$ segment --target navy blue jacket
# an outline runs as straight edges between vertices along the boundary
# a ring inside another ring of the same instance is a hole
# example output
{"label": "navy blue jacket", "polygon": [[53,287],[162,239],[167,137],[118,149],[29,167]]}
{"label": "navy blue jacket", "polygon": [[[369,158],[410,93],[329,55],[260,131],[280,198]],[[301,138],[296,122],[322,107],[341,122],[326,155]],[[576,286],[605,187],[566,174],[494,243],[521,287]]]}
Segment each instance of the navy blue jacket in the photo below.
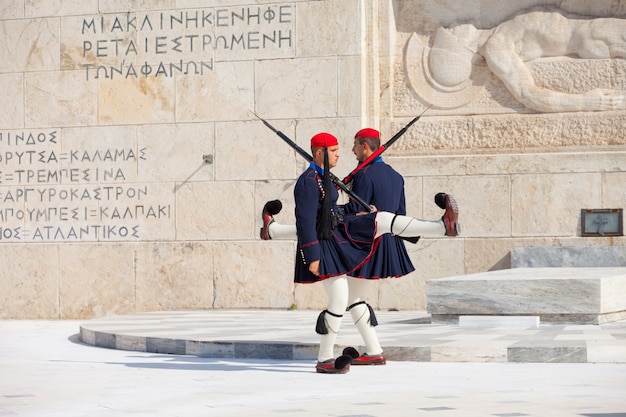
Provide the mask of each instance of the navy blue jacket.
{"label": "navy blue jacket", "polygon": [[[298,179],[294,189],[296,227],[298,238],[294,281],[301,283],[310,283],[335,276],[343,275],[358,268],[372,255],[375,232],[375,213],[361,216],[350,216],[343,221],[339,221],[329,240],[320,239],[317,235],[316,224],[322,208],[323,185],[322,176],[323,170],[312,164]],[[320,277],[316,276],[309,272],[310,262],[320,259]],[[338,190],[332,185],[331,191],[333,211],[337,213]]]}
{"label": "navy blue jacket", "polygon": [[[375,206],[379,211],[385,211],[401,215],[406,215],[406,206],[404,188],[404,178],[390,166],[380,158],[356,173],[353,180],[352,189],[357,195],[370,204]],[[361,278],[374,279],[403,276],[415,270],[408,254],[403,240],[391,234],[384,234],[376,244],[376,250],[366,263],[356,270],[349,273],[348,275]],[[346,213],[355,213],[363,210],[354,200],[344,206]]]}

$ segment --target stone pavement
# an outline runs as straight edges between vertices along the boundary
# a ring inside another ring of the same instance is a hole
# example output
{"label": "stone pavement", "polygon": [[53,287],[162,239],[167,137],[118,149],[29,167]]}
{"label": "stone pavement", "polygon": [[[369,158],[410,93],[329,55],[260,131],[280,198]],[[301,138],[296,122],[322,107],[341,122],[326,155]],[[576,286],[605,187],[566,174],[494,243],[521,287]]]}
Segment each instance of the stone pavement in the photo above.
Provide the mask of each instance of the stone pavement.
{"label": "stone pavement", "polygon": [[[434,341],[437,337],[450,348],[447,355],[448,362],[390,361],[384,366],[353,367],[346,375],[315,374],[313,360],[212,358],[175,354],[165,354],[94,347],[80,342],[79,329],[115,324],[118,331],[126,326],[129,334],[152,334],[159,342],[169,335],[177,338],[182,334],[254,342],[280,341],[314,343],[316,338],[312,330],[313,312],[241,312],[214,311],[156,313],[86,321],[0,321],[0,416],[49,417],[156,417],[235,416],[242,417],[275,416],[314,417],[327,416],[350,417],[425,417],[626,417],[626,363],[567,363],[455,362],[461,347],[499,345],[498,337],[479,338],[480,334],[494,334],[494,329],[474,330],[436,327],[430,329],[439,336],[426,336],[425,315],[409,313],[379,313],[381,340],[385,346],[415,343],[419,338]],[[566,333],[573,342],[607,339],[609,335],[623,341],[623,323],[608,327],[567,329],[553,334],[553,340]],[[357,336],[346,321],[340,338],[343,342],[356,343]],[[194,328],[200,318],[203,324],[221,323],[219,328]],[[521,340],[524,331],[513,332]],[[437,360],[447,359],[441,353]]]}
{"label": "stone pavement", "polygon": [[[155,353],[166,353],[217,358],[315,360],[319,339],[313,330],[319,311],[239,310],[210,310],[206,311],[175,311],[144,313],[97,319],[84,322],[80,325],[82,342],[95,346]],[[437,362],[561,362],[580,363],[591,362],[626,363],[626,320],[600,325],[542,325],[531,327],[475,327],[454,325],[430,324],[429,316],[425,312],[413,311],[381,311],[376,313],[379,323],[377,332],[388,359],[398,361]],[[338,341],[338,352],[345,346],[359,347],[361,340],[348,314],[344,318]],[[507,324],[504,317],[502,323]]]}

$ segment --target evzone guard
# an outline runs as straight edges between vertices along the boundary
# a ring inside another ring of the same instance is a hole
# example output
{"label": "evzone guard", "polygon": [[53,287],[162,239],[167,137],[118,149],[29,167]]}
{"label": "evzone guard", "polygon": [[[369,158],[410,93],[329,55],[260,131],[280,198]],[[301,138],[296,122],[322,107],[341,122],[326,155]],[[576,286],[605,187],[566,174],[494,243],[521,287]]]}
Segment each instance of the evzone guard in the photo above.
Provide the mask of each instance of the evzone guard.
{"label": "evzone guard", "polygon": [[[370,207],[359,212],[343,212],[337,204],[339,194],[336,186],[332,186],[330,169],[337,165],[339,150],[337,138],[330,133],[322,132],[312,137],[310,144],[312,155],[310,165],[298,178],[294,190],[296,225],[283,225],[275,221],[274,216],[280,212],[282,205],[278,200],[266,202],[262,214],[263,226],[260,232],[262,239],[298,239],[295,265],[294,282],[303,284],[322,282],[327,296],[327,306],[318,317],[316,331],[321,336],[316,367],[318,373],[348,373],[351,364],[385,364],[385,359],[374,329],[376,322],[370,306],[363,302],[365,294],[363,282],[372,277],[346,276],[364,267],[380,247],[381,237],[386,234],[407,238],[457,236],[460,231],[457,205],[453,197],[444,193],[438,193],[434,200],[445,212],[440,220],[423,220]],[[337,358],[334,354],[334,346],[344,312],[348,307],[365,344],[367,354],[361,355],[353,348],[348,348]]]}

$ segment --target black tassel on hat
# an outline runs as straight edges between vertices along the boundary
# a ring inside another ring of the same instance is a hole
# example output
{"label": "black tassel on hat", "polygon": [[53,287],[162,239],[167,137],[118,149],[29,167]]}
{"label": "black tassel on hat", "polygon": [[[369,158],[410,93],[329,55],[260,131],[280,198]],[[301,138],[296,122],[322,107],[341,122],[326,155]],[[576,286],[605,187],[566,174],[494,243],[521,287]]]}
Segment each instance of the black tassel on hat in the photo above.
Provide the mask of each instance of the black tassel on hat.
{"label": "black tassel on hat", "polygon": [[324,164],[323,187],[324,189],[322,206],[320,215],[316,227],[317,234],[319,239],[327,240],[331,238],[332,232],[332,199],[331,190],[330,171],[328,153],[327,147],[324,147]]}

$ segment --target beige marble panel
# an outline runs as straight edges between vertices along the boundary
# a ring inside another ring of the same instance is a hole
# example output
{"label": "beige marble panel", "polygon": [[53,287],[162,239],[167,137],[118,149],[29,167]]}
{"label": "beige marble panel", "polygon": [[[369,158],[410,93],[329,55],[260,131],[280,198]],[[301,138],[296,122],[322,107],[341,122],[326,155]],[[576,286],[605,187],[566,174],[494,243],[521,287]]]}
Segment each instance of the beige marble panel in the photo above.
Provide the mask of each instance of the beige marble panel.
{"label": "beige marble panel", "polygon": [[250,61],[243,61],[239,62],[220,62],[215,64],[213,71],[207,71],[201,75],[176,76],[176,121],[180,122],[236,120],[245,120],[253,117],[248,112],[254,109],[254,64]]}
{"label": "beige marble panel", "polygon": [[0,264],[2,268],[0,275],[0,287],[4,290],[0,291],[0,319],[52,319],[59,318],[59,297],[58,276],[59,258],[57,245],[38,245],[4,244],[0,256]]}
{"label": "beige marble panel", "polygon": [[446,175],[461,176],[466,174],[467,157],[463,156],[418,156],[414,157],[402,155],[401,151],[394,150],[395,144],[389,147],[389,151],[384,154],[388,163],[392,165],[396,170],[406,177],[419,176],[433,176]]}
{"label": "beige marble panel", "polygon": [[[129,26],[126,15],[88,14],[79,16],[66,16],[61,18],[60,59],[61,69],[69,69],[82,70],[86,78],[89,73],[90,79],[94,79],[98,66],[104,66],[109,76],[113,75],[114,79],[121,78],[134,73],[129,68],[131,62],[136,69],[146,62],[145,56],[140,55],[141,45],[137,39],[136,20]],[[120,64],[122,68],[122,74],[111,71],[111,67],[120,70]]]}
{"label": "beige marble panel", "polygon": [[620,171],[626,163],[626,153],[618,150],[612,151],[591,151],[585,152],[550,153],[507,154],[491,155],[479,155],[466,157],[467,163],[467,175],[499,174],[506,173],[512,174],[539,173],[593,172],[598,171]]}
{"label": "beige marble panel", "polygon": [[8,1],[3,1],[0,5],[0,19],[4,20],[13,19],[19,19],[24,17],[24,0],[10,0]]}
{"label": "beige marble panel", "polygon": [[[626,208],[626,172],[605,172],[603,175],[602,184],[603,188],[602,203],[602,207],[595,207],[598,208]],[[622,167],[626,166],[626,159],[622,166]]]}
{"label": "beige marble panel", "polygon": [[[150,63],[156,66],[158,72],[159,64],[164,65],[161,69],[163,74],[183,74],[188,69],[196,71],[193,64],[188,67],[187,63],[194,63],[198,65],[203,62],[209,67],[214,63],[216,46],[215,33],[216,22],[214,9],[210,8],[192,9],[162,9],[153,11],[144,8],[130,13],[129,18],[125,12],[107,15],[110,24],[117,25],[115,30],[111,29],[103,31],[101,36],[90,38],[108,48],[106,55],[112,55],[116,50],[118,43],[118,34],[124,35],[119,43],[119,49],[125,51],[117,57],[127,60],[133,60],[140,64]],[[127,23],[129,19],[137,25],[131,25]],[[112,31],[116,36],[110,36]],[[181,71],[181,64],[185,64]]]}
{"label": "beige marble panel", "polygon": [[[215,179],[220,180],[258,180],[291,178],[295,175],[294,167],[295,153],[290,146],[259,122],[236,122],[232,123],[217,123],[215,137]],[[260,137],[250,133],[258,131]],[[271,133],[274,137],[265,137]]]}
{"label": "beige marble panel", "polygon": [[59,19],[36,19],[34,20],[0,20],[0,73],[5,72],[39,71],[46,70],[59,70]]}
{"label": "beige marble panel", "polygon": [[[213,0],[211,3],[212,6],[239,6],[243,4],[249,4],[253,5],[269,3],[272,4],[276,4],[306,2],[311,0],[259,0],[244,2],[240,0]],[[175,0],[177,8],[206,7],[206,0]]]}
{"label": "beige marble panel", "polygon": [[25,127],[41,127],[88,126],[97,124],[98,118],[98,87],[96,83],[85,80],[83,71],[49,71],[47,72],[39,72],[25,73],[24,80]]}
{"label": "beige marble panel", "polygon": [[[624,166],[626,166],[626,153],[623,147],[604,152],[590,147],[587,151],[577,153],[549,154],[550,172],[558,173],[577,172],[616,172],[623,171]],[[537,155],[532,157],[539,157]]]}
{"label": "beige marble panel", "polygon": [[176,195],[171,184],[165,183],[151,183],[149,184],[137,184],[135,189],[130,187],[126,190],[114,189],[119,195],[106,206],[104,202],[100,205],[108,208],[105,216],[101,216],[101,223],[115,225],[119,228],[125,227],[134,232],[126,239],[120,236],[116,240],[138,240],[147,241],[158,240],[168,241],[176,239]]}
{"label": "beige marble panel", "polygon": [[[143,77],[135,79],[131,78],[115,80],[99,79],[98,121],[103,125],[121,124],[133,124],[164,123],[175,122],[175,84],[173,79],[161,77]],[[88,81],[94,85],[95,81]]]}
{"label": "beige marble panel", "polygon": [[289,2],[269,3],[265,5],[249,2],[249,4],[237,4],[230,7],[217,7],[213,8],[215,19],[215,32],[212,41],[208,42],[209,48],[215,50],[215,57],[218,62],[225,61],[268,59],[295,57],[301,43],[297,36],[296,18],[298,7],[293,3]]}
{"label": "beige marble panel", "polygon": [[[454,196],[459,207],[459,221],[461,225],[462,237],[494,236],[509,236],[511,232],[511,217],[510,198],[511,190],[509,177],[505,175],[499,176],[443,177],[428,177],[424,179],[424,193],[425,199],[433,199],[438,192],[444,192]],[[425,205],[424,217],[428,219],[438,219],[443,215],[443,211],[433,203]]]}
{"label": "beige marble panel", "polygon": [[305,2],[298,6],[297,23],[298,55],[303,57],[337,55],[356,55],[360,53],[361,43],[360,36],[354,36],[361,32],[360,19],[355,17],[355,13],[360,10],[359,0],[331,0],[322,2]]}
{"label": "beige marble panel", "polygon": [[147,2],[144,0],[108,0],[99,6],[101,13],[110,13],[134,11],[153,10],[170,9],[177,7],[177,0],[154,0]]}
{"label": "beige marble panel", "polygon": [[[255,107],[258,113],[263,114],[265,118],[295,118],[305,114],[309,117],[332,117],[337,114],[338,74],[338,68],[337,57],[324,57],[297,59],[281,59],[261,61],[256,62],[254,72],[254,85]],[[312,101],[311,97],[316,97]]]}
{"label": "beige marble panel", "polygon": [[[0,223],[3,230],[3,241],[6,243],[21,243],[27,239],[30,234],[26,227],[27,212],[25,208],[26,202],[35,198],[35,191],[28,191],[34,187],[28,187],[8,185],[0,185],[0,196],[2,203],[0,210]],[[2,173],[3,178],[6,178],[6,173]]]}
{"label": "beige marble panel", "polygon": [[127,314],[135,311],[135,268],[134,259],[135,253],[128,244],[68,244],[59,246],[59,259],[65,260],[59,266],[60,318],[62,319],[82,319]]}
{"label": "beige marble panel", "polygon": [[490,238],[469,238],[465,240],[465,273],[475,273],[493,270],[506,269],[511,268],[511,261],[510,250],[514,247],[524,246],[546,245],[547,242],[535,239]]}
{"label": "beige marble panel", "polygon": [[561,155],[556,156],[548,153],[535,153],[531,154],[514,154],[482,155],[470,156],[466,157],[467,165],[467,175],[484,175],[519,174],[530,173],[535,174],[551,172],[554,163],[557,158],[561,157]]}
{"label": "beige marble panel", "polygon": [[203,309],[212,308],[214,296],[213,287],[213,245],[205,242],[179,242],[173,243],[154,242],[138,244],[135,249],[136,257],[136,312],[193,309]]}
{"label": "beige marble panel", "polygon": [[[263,124],[264,123],[251,113],[249,114],[255,122],[250,127],[248,133],[249,138],[244,140],[249,144],[252,143],[257,144],[253,148],[258,149],[265,148],[272,151],[279,151],[283,156],[285,151],[291,152],[291,157],[287,158],[283,157],[278,165],[281,165],[281,173],[288,167],[291,173],[284,177],[296,179],[304,169],[305,164],[309,165],[302,156],[298,154],[286,142],[270,129]],[[310,155],[310,148],[307,138],[306,143],[299,140],[299,135],[300,123],[297,119],[275,120],[267,117],[264,113],[265,109],[255,109],[254,112],[258,117],[262,118],[273,127],[298,145],[306,152]],[[277,159],[271,157],[265,162],[275,167],[277,164]],[[228,135],[221,140],[225,144],[228,139]],[[270,178],[276,178],[274,175]]]}
{"label": "beige marble panel", "polygon": [[290,308],[293,302],[293,270],[287,267],[290,261],[284,258],[284,248],[291,246],[292,242],[283,242],[273,241],[260,244],[256,242],[232,242],[216,243],[214,249],[214,283],[215,299],[214,308]]}
{"label": "beige marble panel", "polygon": [[601,175],[594,173],[577,173],[573,174],[560,174],[516,175],[512,177],[511,188],[511,234],[516,237],[531,236],[574,236],[580,234],[580,209],[585,208],[593,208],[602,201],[602,190]]}
{"label": "beige marble panel", "polygon": [[72,14],[87,14],[98,13],[99,9],[99,0],[48,0],[44,1],[40,0],[25,0],[24,6],[25,16],[34,18],[38,17],[61,16]]}
{"label": "beige marble panel", "polygon": [[27,188],[33,191],[28,193],[29,197],[25,204],[24,228],[23,233],[25,241],[29,243],[52,242],[62,243],[67,242],[107,240],[111,237],[116,241],[116,230],[112,229],[108,233],[103,234],[100,208],[102,201],[100,200],[105,194],[101,192],[99,187],[95,186],[77,184],[68,186],[57,184],[49,184]]}
{"label": "beige marble panel", "polygon": [[[177,8],[187,8],[206,7],[206,1],[202,0],[173,0]],[[211,6],[226,6],[236,4],[241,4],[241,2],[234,0],[216,0],[211,2]]]}
{"label": "beige marble panel", "polygon": [[140,180],[137,173],[138,164],[147,157],[145,148],[137,145],[137,126],[100,126],[98,127],[87,127],[65,128],[61,130],[60,151],[66,158],[61,160],[61,167],[68,169],[78,169],[81,173],[80,182],[93,184],[112,183],[117,183],[121,184]]}
{"label": "beige marble panel", "polygon": [[426,304],[425,278],[420,270],[418,265],[416,265],[416,271],[401,278],[389,278],[380,281],[378,285],[378,296],[377,309],[382,310],[425,310]]}
{"label": "beige marble panel", "polygon": [[187,182],[192,182],[212,180],[214,175],[215,158],[209,163],[205,163],[203,159],[204,155],[215,156],[214,145],[214,123],[196,123],[192,124],[144,125],[137,127],[137,138],[138,148],[144,157],[138,161],[138,176],[142,181],[157,182],[168,182],[176,181],[176,188]]}
{"label": "beige marble panel", "polygon": [[[379,289],[380,283],[384,280],[368,280],[366,287],[366,292],[364,297],[364,301],[365,301],[375,310],[379,310]],[[352,325],[353,321],[348,309],[345,314],[349,324]],[[350,280],[354,280],[356,278],[347,278]]]}
{"label": "beige marble panel", "polygon": [[0,103],[0,125],[4,129],[19,128],[24,126],[24,93],[23,74],[13,73],[11,74],[0,74],[0,89],[5,97]]}
{"label": "beige marble panel", "polygon": [[[361,77],[362,72],[361,70],[362,60],[360,56],[351,57],[343,57],[339,59],[339,67],[338,71],[339,77],[338,100],[338,116],[359,116],[365,107],[362,96],[365,92],[361,85],[365,82]],[[376,106],[377,103],[367,103],[367,107]],[[380,129],[379,126],[375,125],[370,127]]]}
{"label": "beige marble panel", "polygon": [[210,239],[214,240],[233,239],[251,239],[258,236],[258,230],[254,226],[258,214],[254,212],[254,186],[253,182],[237,181],[223,181],[207,183],[187,183],[176,190],[176,240],[187,240]]}
{"label": "beige marble panel", "polygon": [[[405,177],[405,199],[407,214],[413,217],[423,218],[424,208],[430,204],[434,204],[434,200],[432,196],[425,197],[423,193],[423,177]],[[394,164],[388,160],[386,162],[391,164],[395,168],[396,168]]]}
{"label": "beige marble panel", "polygon": [[[327,306],[327,297],[322,283],[314,283],[312,284],[293,284],[295,298],[294,302],[298,310],[324,310]],[[314,325],[312,322],[311,326],[311,330],[314,331]],[[293,279],[293,272],[292,274],[292,281]],[[294,251],[294,257],[295,255],[295,249]]]}

